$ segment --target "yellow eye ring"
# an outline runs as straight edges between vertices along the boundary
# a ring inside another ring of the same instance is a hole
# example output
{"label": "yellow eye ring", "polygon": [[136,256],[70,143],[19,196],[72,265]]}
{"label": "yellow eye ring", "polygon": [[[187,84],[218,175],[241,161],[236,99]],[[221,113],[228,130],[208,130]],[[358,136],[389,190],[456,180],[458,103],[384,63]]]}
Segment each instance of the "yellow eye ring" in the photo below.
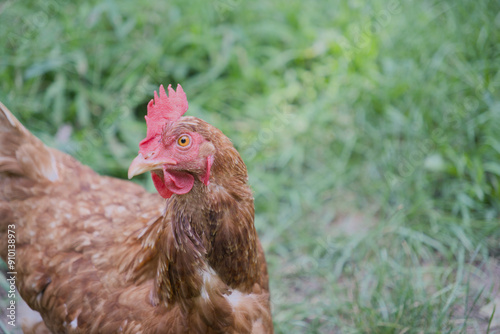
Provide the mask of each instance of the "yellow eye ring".
{"label": "yellow eye ring", "polygon": [[182,135],[178,138],[177,143],[180,147],[186,147],[190,145],[191,141],[191,139],[189,135]]}

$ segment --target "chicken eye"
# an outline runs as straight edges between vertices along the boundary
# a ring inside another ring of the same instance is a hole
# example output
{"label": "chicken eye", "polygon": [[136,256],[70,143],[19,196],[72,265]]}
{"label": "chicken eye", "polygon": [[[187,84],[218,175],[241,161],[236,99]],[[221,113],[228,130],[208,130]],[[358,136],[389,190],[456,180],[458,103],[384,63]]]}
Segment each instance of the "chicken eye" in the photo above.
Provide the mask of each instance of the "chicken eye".
{"label": "chicken eye", "polygon": [[186,135],[183,135],[179,137],[177,141],[177,144],[182,147],[186,147],[190,144],[191,140],[190,136]]}

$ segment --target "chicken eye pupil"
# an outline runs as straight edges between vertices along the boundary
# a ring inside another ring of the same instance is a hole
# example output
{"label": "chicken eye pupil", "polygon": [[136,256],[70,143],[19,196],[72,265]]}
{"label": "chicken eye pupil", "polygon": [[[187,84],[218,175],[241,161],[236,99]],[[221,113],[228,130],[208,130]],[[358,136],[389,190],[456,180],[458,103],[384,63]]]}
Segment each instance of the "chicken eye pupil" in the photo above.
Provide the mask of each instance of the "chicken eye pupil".
{"label": "chicken eye pupil", "polygon": [[181,141],[182,144],[186,143],[186,139],[184,138],[182,138]]}

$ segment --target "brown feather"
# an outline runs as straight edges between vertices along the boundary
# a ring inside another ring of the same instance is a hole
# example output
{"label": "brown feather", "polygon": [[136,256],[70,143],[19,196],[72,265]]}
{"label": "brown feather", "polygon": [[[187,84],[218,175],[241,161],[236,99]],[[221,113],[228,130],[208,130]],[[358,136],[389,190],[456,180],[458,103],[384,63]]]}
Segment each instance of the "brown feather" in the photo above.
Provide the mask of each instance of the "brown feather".
{"label": "brown feather", "polygon": [[46,327],[39,323],[29,330],[75,333],[111,333],[120,331],[124,333],[273,333],[265,258],[253,222],[254,216],[253,197],[247,182],[246,167],[227,137],[211,125],[193,117],[182,117],[178,124],[179,128],[188,128],[201,134],[208,142],[200,151],[215,152],[209,186],[197,181],[187,195],[175,195],[166,201],[156,194],[150,194],[133,183],[99,175],[67,155],[47,147],[25,129],[4,106],[0,104],[0,254],[6,260],[7,225],[16,224],[16,258],[17,286],[21,295],[31,308],[41,313]]}

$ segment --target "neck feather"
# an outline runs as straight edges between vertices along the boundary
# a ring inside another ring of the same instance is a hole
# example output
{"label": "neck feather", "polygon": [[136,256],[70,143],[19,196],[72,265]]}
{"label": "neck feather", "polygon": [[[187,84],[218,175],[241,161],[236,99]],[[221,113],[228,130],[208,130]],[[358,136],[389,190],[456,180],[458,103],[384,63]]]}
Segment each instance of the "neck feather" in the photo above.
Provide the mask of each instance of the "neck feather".
{"label": "neck feather", "polygon": [[233,175],[221,173],[221,164],[214,163],[210,183],[207,187],[197,180],[189,194],[178,196],[174,195],[167,203],[165,232],[159,242],[160,255],[156,280],[156,291],[160,300],[170,303],[200,296],[204,292],[207,273],[215,273],[220,281],[217,288],[221,293],[229,288],[248,293],[259,279],[259,272],[257,236],[254,226],[254,209],[252,192],[246,182],[246,169],[239,155],[233,161]]}

